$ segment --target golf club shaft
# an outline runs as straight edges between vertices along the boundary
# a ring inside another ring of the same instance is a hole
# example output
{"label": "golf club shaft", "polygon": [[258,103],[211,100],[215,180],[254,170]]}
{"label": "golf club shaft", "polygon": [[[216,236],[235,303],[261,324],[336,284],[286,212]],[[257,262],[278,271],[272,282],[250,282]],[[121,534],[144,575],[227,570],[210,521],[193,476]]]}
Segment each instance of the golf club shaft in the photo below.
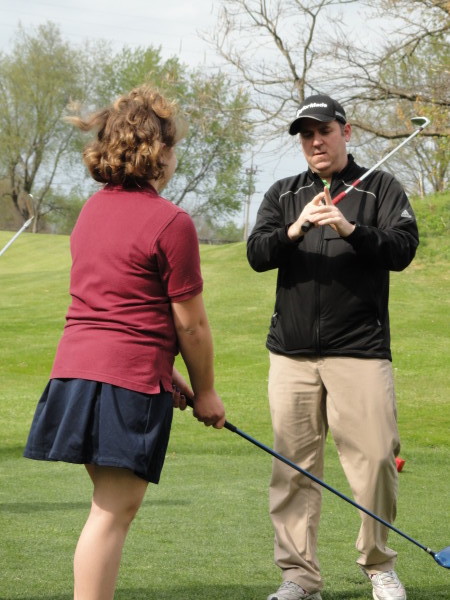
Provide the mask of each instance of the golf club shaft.
{"label": "golf club shaft", "polygon": [[25,229],[30,225],[34,218],[34,216],[33,216],[27,220],[23,225],[15,234],[10,240],[0,251],[0,257],[9,247]]}
{"label": "golf club shaft", "polygon": [[[313,481],[347,502],[359,510],[365,513],[385,526],[400,535],[434,557],[435,553],[430,549],[397,528],[377,515],[337,490],[287,458],[261,442],[246,433],[228,421],[225,421],[224,427],[230,431],[235,433],[297,471]],[[187,404],[193,409],[193,399],[187,398]]]}
{"label": "golf club shaft", "polygon": [[318,478],[308,471],[300,467],[295,463],[246,433],[230,423],[226,421],[224,427],[242,437],[266,452],[294,469],[350,504],[359,510],[365,513],[382,524],[413,543],[420,548],[433,556],[435,553],[429,548],[425,546],[413,538],[403,532],[368,509],[362,506],[336,489],[326,483],[322,480]]}
{"label": "golf club shaft", "polygon": [[[409,137],[404,140],[396,147],[384,157],[377,163],[367,171],[358,179],[353,182],[347,189],[336,196],[332,201],[334,205],[338,204],[342,199],[362,181],[387,160],[401,148],[422,131],[429,122],[425,122],[425,124],[414,131]],[[313,223],[309,221],[305,221],[301,227],[302,231],[306,233],[313,227]]]}

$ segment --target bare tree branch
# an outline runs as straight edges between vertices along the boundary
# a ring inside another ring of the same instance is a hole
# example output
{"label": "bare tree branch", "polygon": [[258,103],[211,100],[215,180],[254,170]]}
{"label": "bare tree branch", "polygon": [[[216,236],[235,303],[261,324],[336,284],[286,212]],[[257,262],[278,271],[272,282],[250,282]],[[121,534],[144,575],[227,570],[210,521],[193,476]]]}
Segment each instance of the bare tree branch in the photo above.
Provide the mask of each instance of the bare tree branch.
{"label": "bare tree branch", "polygon": [[[411,151],[410,164],[429,174],[428,181],[435,189],[442,189],[448,180],[449,154],[442,151],[449,140],[448,108],[450,104],[450,2],[441,0],[362,0],[358,2],[334,0],[224,0],[216,31],[211,36],[203,36],[213,44],[220,55],[251,90],[253,107],[252,117],[264,140],[280,139],[301,100],[310,93],[328,93],[343,103],[354,125],[356,134],[355,141],[364,153],[380,140],[396,140],[408,135],[410,118],[414,115],[424,115],[431,119],[432,125],[423,131],[422,142],[438,162],[431,172],[429,163],[417,164],[422,154]],[[359,19],[366,25],[352,33],[346,16],[349,9],[363,11]],[[380,29],[372,33],[378,23]]]}

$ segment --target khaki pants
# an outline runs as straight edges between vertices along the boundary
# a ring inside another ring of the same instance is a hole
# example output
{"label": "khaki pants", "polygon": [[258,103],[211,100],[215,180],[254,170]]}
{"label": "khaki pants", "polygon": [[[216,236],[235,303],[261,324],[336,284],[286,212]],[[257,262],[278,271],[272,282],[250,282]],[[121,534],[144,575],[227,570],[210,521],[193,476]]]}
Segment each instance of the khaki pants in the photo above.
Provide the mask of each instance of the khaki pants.
{"label": "khaki pants", "polygon": [[[396,419],[395,397],[391,364],[388,360],[360,359],[345,357],[307,358],[276,355],[270,353],[269,398],[274,437],[274,449],[323,480],[323,460],[325,439],[329,428],[334,439],[342,466],[356,501],[391,524],[396,516],[397,474],[395,459],[400,449]],[[316,551],[321,504],[321,487],[279,460],[274,458],[270,490],[270,512],[275,533],[275,562],[283,570],[283,579],[294,581],[310,592],[320,590],[322,585]],[[360,555],[357,562],[371,572],[393,569],[396,553],[386,547],[388,529],[361,511],[361,525],[356,545]]]}

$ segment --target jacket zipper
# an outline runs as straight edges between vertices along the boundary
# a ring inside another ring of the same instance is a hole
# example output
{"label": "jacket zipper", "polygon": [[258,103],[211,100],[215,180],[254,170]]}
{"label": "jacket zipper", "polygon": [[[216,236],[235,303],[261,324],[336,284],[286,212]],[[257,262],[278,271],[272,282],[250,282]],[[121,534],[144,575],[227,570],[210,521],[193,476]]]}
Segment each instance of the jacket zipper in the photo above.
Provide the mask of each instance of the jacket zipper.
{"label": "jacket zipper", "polygon": [[322,355],[321,340],[320,318],[321,314],[320,283],[320,273],[322,264],[324,241],[324,228],[321,226],[320,232],[320,236],[317,249],[318,249],[318,262],[316,271],[315,286],[315,333],[316,341],[315,345],[317,354],[319,357]]}
{"label": "jacket zipper", "polygon": [[315,320],[316,354],[320,357],[322,353],[321,344],[321,336],[320,321],[321,313],[320,284],[320,274],[323,254],[324,234],[323,228],[321,228],[321,232],[319,241],[318,246],[318,262],[316,271],[315,286]]}

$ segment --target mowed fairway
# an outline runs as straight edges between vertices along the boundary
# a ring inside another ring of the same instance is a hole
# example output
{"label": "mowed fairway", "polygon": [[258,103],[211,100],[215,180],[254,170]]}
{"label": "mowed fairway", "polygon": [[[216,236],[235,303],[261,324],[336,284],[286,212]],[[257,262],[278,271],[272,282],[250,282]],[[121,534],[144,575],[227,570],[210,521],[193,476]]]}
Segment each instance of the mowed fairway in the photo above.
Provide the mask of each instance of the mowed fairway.
{"label": "mowed fairway", "polygon": [[[70,600],[72,596],[72,554],[88,511],[91,489],[83,466],[27,461],[21,455],[36,403],[46,383],[68,303],[69,249],[67,236],[33,235],[26,232],[0,258],[0,295],[1,327],[0,364],[0,600]],[[160,486],[150,486],[143,506],[133,526],[126,545],[116,596],[117,600],[263,600],[279,584],[279,573],[272,563],[272,530],[267,511],[267,488],[272,458],[233,433],[205,428],[188,412],[176,412],[170,446]],[[437,551],[450,544],[450,415],[448,398],[449,318],[450,281],[448,263],[438,249],[434,254],[427,249],[406,272],[392,274],[391,319],[402,451],[406,464],[401,474],[397,527]],[[201,246],[206,301],[215,341],[217,387],[226,405],[228,420],[268,445],[272,444],[266,393],[268,361],[264,343],[273,304],[276,273],[255,274],[247,264],[243,242],[224,246]],[[357,555],[353,545],[359,528],[357,511],[325,490],[320,538],[320,558],[325,579],[324,600],[370,600],[371,590],[354,565]],[[399,552],[398,573],[406,585],[409,600],[446,599],[450,598],[450,572],[438,566],[429,555],[393,532],[389,543]],[[344,493],[350,494],[331,439],[327,443],[326,481]],[[13,236],[13,231],[0,233],[0,249]]]}

